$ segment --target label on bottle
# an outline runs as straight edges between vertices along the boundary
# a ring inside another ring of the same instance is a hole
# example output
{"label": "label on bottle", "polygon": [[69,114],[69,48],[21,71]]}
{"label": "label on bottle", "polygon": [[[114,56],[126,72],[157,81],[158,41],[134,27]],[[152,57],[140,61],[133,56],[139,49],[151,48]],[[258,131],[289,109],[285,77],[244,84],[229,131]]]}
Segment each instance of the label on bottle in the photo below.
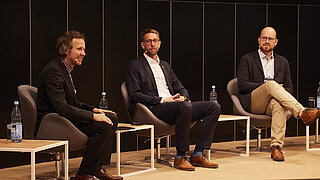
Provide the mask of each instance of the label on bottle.
{"label": "label on bottle", "polygon": [[320,96],[317,96],[317,108],[320,109]]}
{"label": "label on bottle", "polygon": [[16,124],[16,138],[15,139],[17,140],[21,140],[22,138],[22,124]]}

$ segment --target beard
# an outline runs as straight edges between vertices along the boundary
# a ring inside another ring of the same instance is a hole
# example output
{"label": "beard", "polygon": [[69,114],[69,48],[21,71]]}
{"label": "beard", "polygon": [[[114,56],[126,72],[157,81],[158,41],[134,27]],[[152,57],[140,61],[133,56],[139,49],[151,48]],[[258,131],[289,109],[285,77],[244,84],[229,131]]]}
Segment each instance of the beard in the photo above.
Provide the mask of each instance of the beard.
{"label": "beard", "polygon": [[150,50],[146,50],[146,54],[151,57],[157,55],[157,54],[159,50],[160,49],[154,49]]}
{"label": "beard", "polygon": [[261,51],[266,52],[270,52],[274,50],[274,46],[273,48],[270,44],[269,46],[263,45],[264,46],[260,46]]}

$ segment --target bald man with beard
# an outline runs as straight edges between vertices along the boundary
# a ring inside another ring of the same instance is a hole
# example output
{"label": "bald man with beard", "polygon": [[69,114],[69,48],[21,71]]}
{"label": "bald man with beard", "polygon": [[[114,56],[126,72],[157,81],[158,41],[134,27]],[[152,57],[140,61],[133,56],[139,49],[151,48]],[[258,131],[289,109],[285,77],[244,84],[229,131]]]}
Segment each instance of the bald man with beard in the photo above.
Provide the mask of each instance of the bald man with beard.
{"label": "bald man with beard", "polygon": [[270,27],[265,27],[262,30],[258,39],[259,49],[243,56],[240,62],[237,76],[239,89],[240,91],[239,98],[244,109],[252,113],[259,114],[266,114],[272,116],[271,133],[271,158],[276,161],[284,161],[284,156],[281,150],[283,149],[286,127],[286,111],[289,110],[297,119],[301,118],[303,122],[307,125],[315,121],[320,116],[320,110],[306,109],[292,96],[293,92],[293,88],[292,84],[289,64],[286,58],[274,52],[274,49],[278,43],[277,34],[274,28]]}

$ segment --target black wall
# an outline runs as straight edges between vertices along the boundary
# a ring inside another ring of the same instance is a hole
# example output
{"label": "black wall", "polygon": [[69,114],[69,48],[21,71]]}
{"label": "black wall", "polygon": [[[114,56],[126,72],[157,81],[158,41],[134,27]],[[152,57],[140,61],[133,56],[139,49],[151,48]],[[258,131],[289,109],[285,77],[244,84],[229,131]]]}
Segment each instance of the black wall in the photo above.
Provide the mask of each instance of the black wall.
{"label": "black wall", "polygon": [[[120,85],[124,80],[125,68],[128,61],[142,54],[140,46],[139,35],[142,30],[147,27],[152,27],[160,31],[162,46],[159,53],[160,58],[169,62],[178,77],[189,91],[193,101],[200,100],[208,100],[211,85],[216,85],[218,94],[218,100],[222,107],[222,112],[226,114],[232,114],[232,103],[226,91],[226,84],[235,76],[241,55],[258,49],[257,40],[260,30],[265,26],[272,26],[277,30],[279,41],[276,52],[287,57],[290,63],[292,78],[295,89],[295,95],[303,105],[307,105],[307,97],[315,96],[317,85],[320,80],[318,70],[320,63],[317,59],[318,42],[320,41],[319,29],[320,7],[317,1],[253,1],[182,1],[156,1],[140,0],[132,1],[120,0],[116,1],[110,0],[91,1],[79,0],[58,0],[52,1],[30,0],[14,0],[3,2],[0,8],[2,43],[0,79],[2,83],[0,110],[2,117],[0,123],[0,138],[6,138],[6,126],[10,121],[10,117],[13,101],[18,99],[16,91],[18,84],[30,84],[36,86],[42,67],[55,56],[55,44],[57,39],[64,30],[78,30],[86,34],[87,55],[82,66],[76,68],[73,79],[78,92],[79,99],[90,104],[97,105],[102,91],[106,89],[111,108],[115,110],[119,116],[121,122],[128,122],[128,117],[120,93]],[[237,139],[244,139],[244,134],[241,127],[235,126],[233,122],[223,122],[218,125],[213,142],[233,140],[234,127]],[[305,135],[304,125],[298,120],[292,118],[288,121],[287,136]],[[134,133],[123,136],[122,141],[122,150],[135,150],[136,138]],[[192,128],[191,143],[194,143],[197,127]],[[141,139],[140,148],[148,147]],[[9,155],[0,152],[0,158]],[[310,130],[314,134],[314,124]],[[257,137],[253,131],[251,138]],[[10,166],[6,164],[0,167]]]}

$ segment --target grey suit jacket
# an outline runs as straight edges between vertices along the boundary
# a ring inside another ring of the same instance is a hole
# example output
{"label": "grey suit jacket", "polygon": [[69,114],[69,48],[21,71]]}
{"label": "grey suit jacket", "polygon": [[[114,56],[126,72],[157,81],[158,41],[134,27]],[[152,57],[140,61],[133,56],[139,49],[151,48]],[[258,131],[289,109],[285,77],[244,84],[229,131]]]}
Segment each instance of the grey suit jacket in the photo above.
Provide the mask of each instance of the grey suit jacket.
{"label": "grey suit jacket", "polygon": [[[239,98],[244,109],[247,109],[251,101],[251,92],[264,83],[265,77],[264,79],[264,74],[262,64],[259,56],[258,51],[255,51],[245,55],[241,58],[237,74],[239,89],[240,93]],[[293,94],[293,88],[291,79],[290,68],[288,61],[285,57],[279,55],[274,52],[274,81],[280,84],[283,84],[283,86],[289,93]]]}
{"label": "grey suit jacket", "polygon": [[[149,64],[144,56],[139,57],[141,58],[129,61],[127,66],[126,77],[126,85],[130,101],[130,106],[129,110],[131,114],[136,103],[142,103],[148,107],[153,106],[160,104],[161,99],[158,93],[157,87],[153,73]],[[166,82],[170,92],[173,95],[180,92],[180,95],[185,96],[188,101],[189,97],[188,92],[181,83],[176,76],[168,63],[164,61],[160,60],[160,65],[166,79]]]}

